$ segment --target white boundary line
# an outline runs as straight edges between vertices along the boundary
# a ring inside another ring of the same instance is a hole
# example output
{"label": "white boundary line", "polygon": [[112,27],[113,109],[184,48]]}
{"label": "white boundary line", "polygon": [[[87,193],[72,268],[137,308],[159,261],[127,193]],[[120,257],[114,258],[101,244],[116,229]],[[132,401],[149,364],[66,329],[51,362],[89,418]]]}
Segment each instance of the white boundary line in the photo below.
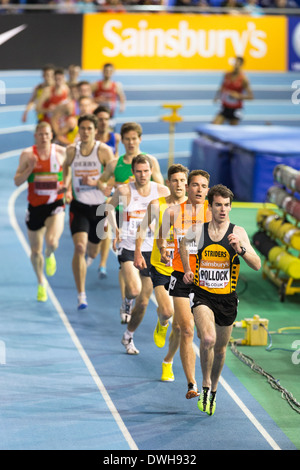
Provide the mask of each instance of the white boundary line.
{"label": "white boundary line", "polygon": [[[64,311],[50,286],[48,284],[48,293],[51,300],[66,329],[85,364],[88,370],[99,390],[108,408],[120,429],[131,450],[139,450],[135,442],[131,436],[116,408],[99,376],[96,371],[92,363],[80,342]],[[8,207],[8,211],[10,222],[24,250],[28,257],[30,256],[30,248],[23,233],[20,228],[15,215],[15,202],[18,197],[27,187],[27,183],[25,183],[14,191],[9,200]]]}
{"label": "white boundary line", "polygon": [[[240,398],[238,396],[224,378],[221,375],[219,382],[227,392],[229,395],[250,421],[256,428],[259,432],[272,448],[274,450],[281,450],[281,449],[274,439],[270,435],[266,430],[255,417]],[[193,348],[197,356],[200,357],[199,347],[193,342]],[[158,305],[154,294],[152,292],[151,299],[152,301],[157,307]]]}

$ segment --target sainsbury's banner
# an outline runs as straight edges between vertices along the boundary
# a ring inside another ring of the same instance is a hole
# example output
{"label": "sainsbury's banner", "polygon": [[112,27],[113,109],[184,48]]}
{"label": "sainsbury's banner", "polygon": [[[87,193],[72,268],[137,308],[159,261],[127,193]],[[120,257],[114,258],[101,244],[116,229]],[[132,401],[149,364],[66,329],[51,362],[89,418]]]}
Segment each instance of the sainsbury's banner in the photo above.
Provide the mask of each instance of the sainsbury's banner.
{"label": "sainsbury's banner", "polygon": [[236,56],[241,56],[245,58],[245,70],[260,71],[286,71],[287,31],[287,20],[283,17],[260,17],[220,15],[146,14],[103,14],[84,14],[83,25],[82,66],[85,70],[99,70],[105,62],[113,62],[117,68],[122,69],[219,70],[226,70],[232,58]]}

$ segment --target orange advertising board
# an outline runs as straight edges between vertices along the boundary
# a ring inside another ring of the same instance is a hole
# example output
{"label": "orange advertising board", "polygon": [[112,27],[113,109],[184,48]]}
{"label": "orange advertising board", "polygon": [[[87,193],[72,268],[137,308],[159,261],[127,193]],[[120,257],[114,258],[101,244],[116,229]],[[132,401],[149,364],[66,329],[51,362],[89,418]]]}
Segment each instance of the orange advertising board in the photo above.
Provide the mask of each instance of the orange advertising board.
{"label": "orange advertising board", "polygon": [[218,15],[148,14],[101,13],[84,15],[82,59],[82,65],[85,70],[99,70],[105,62],[112,62],[119,69],[142,69],[199,70],[226,70],[232,57],[241,56],[245,58],[245,70],[260,71],[286,71],[287,29],[287,21],[285,17],[262,17]]}

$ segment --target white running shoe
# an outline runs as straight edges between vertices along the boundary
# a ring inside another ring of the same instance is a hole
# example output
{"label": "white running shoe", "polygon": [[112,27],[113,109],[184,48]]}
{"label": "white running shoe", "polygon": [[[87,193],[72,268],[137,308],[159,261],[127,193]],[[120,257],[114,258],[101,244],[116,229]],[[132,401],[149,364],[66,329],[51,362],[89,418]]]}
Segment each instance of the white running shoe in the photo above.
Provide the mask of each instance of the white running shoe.
{"label": "white running shoe", "polygon": [[132,337],[128,338],[127,339],[124,333],[121,343],[125,346],[127,354],[132,355],[137,355],[139,354],[139,350],[135,347]]}

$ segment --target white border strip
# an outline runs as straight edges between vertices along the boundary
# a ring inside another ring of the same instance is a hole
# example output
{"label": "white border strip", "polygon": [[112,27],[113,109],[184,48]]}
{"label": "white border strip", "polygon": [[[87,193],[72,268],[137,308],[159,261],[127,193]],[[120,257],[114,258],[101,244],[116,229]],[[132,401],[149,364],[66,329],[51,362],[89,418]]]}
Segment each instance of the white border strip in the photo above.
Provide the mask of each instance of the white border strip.
{"label": "white border strip", "polygon": [[[274,450],[281,450],[281,449],[274,439],[270,435],[266,430],[255,417],[244,403],[238,396],[224,378],[221,375],[219,382],[227,392],[236,404],[246,416],[272,448]],[[197,356],[200,357],[199,347],[193,342],[193,348]],[[154,293],[151,297],[152,302],[157,306],[158,306]]]}
{"label": "white border strip", "polygon": [[[131,436],[109,395],[103,383],[97,373],[92,363],[80,342],[65,313],[50,286],[48,284],[48,293],[51,300],[65,327],[85,364],[88,370],[99,390],[105,402],[122,433],[131,450],[139,450],[135,442]],[[8,211],[10,222],[24,250],[28,257],[30,256],[30,248],[21,229],[20,228],[15,215],[15,203],[18,196],[28,187],[26,182],[14,191],[9,200],[8,207]]]}

